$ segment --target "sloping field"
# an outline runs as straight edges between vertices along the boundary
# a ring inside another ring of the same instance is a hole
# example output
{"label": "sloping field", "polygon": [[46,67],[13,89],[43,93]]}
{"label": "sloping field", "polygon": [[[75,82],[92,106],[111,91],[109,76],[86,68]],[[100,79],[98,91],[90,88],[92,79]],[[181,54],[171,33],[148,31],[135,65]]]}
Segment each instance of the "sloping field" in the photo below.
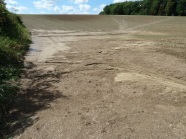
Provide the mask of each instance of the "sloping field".
{"label": "sloping field", "polygon": [[84,15],[21,15],[23,19],[26,26],[30,29],[37,29],[56,30],[65,30],[70,31],[68,30],[83,31],[111,31],[116,30],[120,28],[124,28],[124,29],[138,26],[139,25],[144,25],[152,23],[162,21],[160,20],[164,20],[169,17],[142,16],[136,16],[132,17],[128,16],[110,16]]}
{"label": "sloping field", "polygon": [[25,24],[32,33],[33,43],[26,57],[25,68],[21,83],[23,88],[19,95],[20,101],[14,106],[19,114],[18,119],[13,125],[11,130],[12,134],[15,138],[56,139],[139,139],[151,138],[156,139],[186,139],[186,26],[185,28],[186,18],[182,17],[135,16],[118,16],[62,15],[21,15]]}

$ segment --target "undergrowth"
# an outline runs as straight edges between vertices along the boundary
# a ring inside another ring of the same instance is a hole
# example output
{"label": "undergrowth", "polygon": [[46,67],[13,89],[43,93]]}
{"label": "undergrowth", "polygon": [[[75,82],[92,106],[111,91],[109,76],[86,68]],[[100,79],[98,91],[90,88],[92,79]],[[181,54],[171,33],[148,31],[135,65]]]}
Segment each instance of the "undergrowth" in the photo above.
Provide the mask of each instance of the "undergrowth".
{"label": "undergrowth", "polygon": [[12,105],[16,99],[16,93],[18,92],[19,88],[17,82],[20,76],[21,70],[23,66],[24,55],[28,49],[29,48],[30,38],[30,34],[23,24],[20,17],[17,15],[10,12],[6,9],[4,5],[0,4],[0,138],[3,137],[4,131],[8,123],[7,122],[7,116]]}

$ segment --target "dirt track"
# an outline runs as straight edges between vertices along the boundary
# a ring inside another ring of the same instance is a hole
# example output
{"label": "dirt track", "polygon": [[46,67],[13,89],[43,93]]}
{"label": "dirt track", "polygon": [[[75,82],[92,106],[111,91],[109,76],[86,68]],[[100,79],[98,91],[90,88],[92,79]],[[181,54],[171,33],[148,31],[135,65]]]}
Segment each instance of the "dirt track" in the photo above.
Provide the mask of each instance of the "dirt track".
{"label": "dirt track", "polygon": [[[15,138],[28,139],[52,139],[133,139],[186,139],[186,58],[184,57],[186,53],[186,31],[180,27],[185,24],[185,19],[178,18],[180,29],[174,26],[175,19],[158,17],[159,19],[151,22],[135,25],[129,25],[128,20],[114,17],[110,19],[118,26],[118,30],[106,31],[96,31],[98,32],[68,30],[64,31],[56,30],[40,30],[31,28],[33,40],[30,51],[26,57],[26,67],[22,80],[22,102],[18,105],[23,116],[27,119],[21,122],[23,127],[15,131]],[[130,17],[125,18],[131,18],[131,23],[137,19]],[[66,16],[62,18],[67,20]]]}

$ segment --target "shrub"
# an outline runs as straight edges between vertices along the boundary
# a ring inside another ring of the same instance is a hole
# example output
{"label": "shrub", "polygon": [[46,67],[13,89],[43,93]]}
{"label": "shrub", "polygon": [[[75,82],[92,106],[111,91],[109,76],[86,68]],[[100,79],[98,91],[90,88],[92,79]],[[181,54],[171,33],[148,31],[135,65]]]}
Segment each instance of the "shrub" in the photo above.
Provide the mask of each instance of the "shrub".
{"label": "shrub", "polygon": [[23,57],[26,52],[28,49],[30,41],[30,35],[28,31],[23,24],[23,23],[18,15],[11,13],[6,9],[4,5],[0,3],[0,119],[1,125],[4,120],[4,125],[6,125],[5,123],[6,119],[6,115],[15,99],[16,94],[19,89],[16,84],[17,79],[19,78],[21,69],[23,66]]}

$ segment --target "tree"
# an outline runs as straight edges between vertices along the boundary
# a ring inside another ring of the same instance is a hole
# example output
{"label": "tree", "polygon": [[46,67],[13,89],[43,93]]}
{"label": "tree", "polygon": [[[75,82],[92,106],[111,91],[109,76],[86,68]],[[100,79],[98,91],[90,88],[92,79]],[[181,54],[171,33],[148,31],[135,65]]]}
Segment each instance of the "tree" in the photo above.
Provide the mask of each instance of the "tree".
{"label": "tree", "polygon": [[166,6],[165,11],[166,15],[170,16],[171,15],[175,15],[176,7],[176,0],[168,0]]}
{"label": "tree", "polygon": [[141,6],[139,2],[137,0],[136,2],[132,2],[131,5],[131,15],[135,15],[138,14],[141,8]]}
{"label": "tree", "polygon": [[176,13],[180,16],[186,16],[186,0],[179,0],[176,8]]}
{"label": "tree", "polygon": [[110,13],[110,5],[106,5],[108,6],[105,6],[103,10],[104,12],[104,14],[109,15]]}
{"label": "tree", "polygon": [[5,8],[5,4],[4,0],[0,0],[0,5],[4,6]]}
{"label": "tree", "polygon": [[123,5],[123,14],[126,15],[130,15],[131,14],[131,10],[132,2],[125,2]]}
{"label": "tree", "polygon": [[118,15],[122,15],[123,13],[123,4],[121,3],[117,3],[115,8],[117,9],[117,13]]}
{"label": "tree", "polygon": [[150,14],[153,15],[158,15],[158,13],[160,5],[160,0],[154,0],[152,4],[151,10]]}
{"label": "tree", "polygon": [[122,9],[123,4],[121,3],[117,3],[115,4],[111,4],[110,7],[110,14],[117,15],[122,15],[123,13],[123,7]]}
{"label": "tree", "polygon": [[144,0],[143,3],[143,8],[146,15],[150,15],[150,11],[153,3],[153,0]]}
{"label": "tree", "polygon": [[118,3],[114,4],[111,4],[110,7],[110,14],[114,15],[118,15],[120,11],[119,12],[120,8],[119,9],[120,5],[119,7]]}
{"label": "tree", "polygon": [[167,1],[168,0],[161,0],[159,8],[158,15],[166,15],[166,10],[165,12]]}

